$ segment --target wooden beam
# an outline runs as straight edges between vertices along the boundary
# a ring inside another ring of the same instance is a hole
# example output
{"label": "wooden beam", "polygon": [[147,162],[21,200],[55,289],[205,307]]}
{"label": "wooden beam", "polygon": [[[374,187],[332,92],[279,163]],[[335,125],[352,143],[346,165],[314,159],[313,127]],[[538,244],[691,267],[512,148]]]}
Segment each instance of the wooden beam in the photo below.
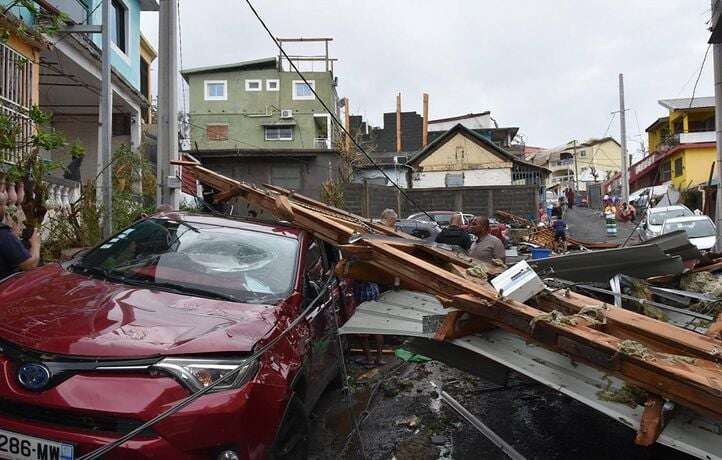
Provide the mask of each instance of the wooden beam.
{"label": "wooden beam", "polygon": [[397,97],[396,106],[396,152],[402,152],[402,146],[401,135],[402,131],[401,126],[401,93],[398,93]]}
{"label": "wooden beam", "polygon": [[[350,115],[349,98],[345,96],[344,100],[345,116],[345,127],[348,133],[352,133],[351,132],[350,121]],[[351,139],[350,134],[345,135],[345,150],[348,155],[351,151]]]}
{"label": "wooden beam", "polygon": [[643,342],[648,346],[656,351],[700,358],[718,362],[722,362],[722,341],[709,337],[639,314],[593,299],[571,291],[557,291],[540,297],[540,302],[546,301],[550,303],[550,307],[571,313],[577,313],[586,307],[595,306],[607,306],[604,314],[606,318],[607,324],[604,330],[625,339],[631,339]]}
{"label": "wooden beam", "polygon": [[635,439],[635,444],[643,446],[650,446],[656,442],[663,429],[663,409],[664,403],[663,399],[653,394],[645,403],[645,405],[640,422],[640,426]]}
{"label": "wooden beam", "polygon": [[422,147],[426,147],[428,143],[428,132],[429,114],[428,116],[429,97],[427,93],[423,93],[423,117],[422,140]]}

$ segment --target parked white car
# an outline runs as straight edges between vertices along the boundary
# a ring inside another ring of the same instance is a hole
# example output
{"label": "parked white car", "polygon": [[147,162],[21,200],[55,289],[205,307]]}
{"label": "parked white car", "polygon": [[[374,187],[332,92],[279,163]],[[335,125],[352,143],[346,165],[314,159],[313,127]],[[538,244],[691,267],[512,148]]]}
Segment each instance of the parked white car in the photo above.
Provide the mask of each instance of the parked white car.
{"label": "parked white car", "polygon": [[672,206],[648,208],[646,211],[641,228],[641,238],[644,240],[656,237],[662,234],[662,228],[665,221],[672,218],[691,216],[695,215],[690,209],[683,205],[675,205]]}
{"label": "parked white car", "polygon": [[665,234],[680,230],[685,230],[691,243],[703,252],[714,248],[716,237],[716,228],[711,219],[707,216],[694,216],[680,217],[668,219],[663,223],[662,234]]}

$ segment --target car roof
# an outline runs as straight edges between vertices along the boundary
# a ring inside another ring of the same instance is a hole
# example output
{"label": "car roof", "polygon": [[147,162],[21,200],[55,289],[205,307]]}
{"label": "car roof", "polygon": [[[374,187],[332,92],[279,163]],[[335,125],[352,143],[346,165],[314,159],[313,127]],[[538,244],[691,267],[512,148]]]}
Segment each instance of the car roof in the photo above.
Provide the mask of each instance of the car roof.
{"label": "car roof", "polygon": [[648,213],[668,212],[669,211],[675,210],[686,209],[690,211],[689,208],[683,205],[674,205],[670,206],[649,208],[648,209]]}
{"label": "car roof", "polygon": [[665,220],[665,224],[668,223],[674,223],[694,221],[707,220],[711,221],[711,220],[708,216],[702,215],[703,216],[693,215],[695,216],[690,216],[678,217],[667,219]]}
{"label": "car roof", "polygon": [[264,233],[281,235],[294,238],[299,238],[303,231],[300,229],[289,224],[276,221],[266,221],[247,218],[218,216],[205,214],[182,212],[170,212],[171,216],[155,215],[151,218],[175,220],[174,218],[178,216],[185,222],[240,229],[260,232]]}

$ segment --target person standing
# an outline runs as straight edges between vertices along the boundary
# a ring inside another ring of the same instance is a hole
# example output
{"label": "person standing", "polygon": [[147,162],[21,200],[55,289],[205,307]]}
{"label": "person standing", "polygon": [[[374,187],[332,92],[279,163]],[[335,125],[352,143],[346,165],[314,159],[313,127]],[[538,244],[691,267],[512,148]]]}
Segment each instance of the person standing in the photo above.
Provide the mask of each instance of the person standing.
{"label": "person standing", "polygon": [[455,213],[451,216],[449,225],[440,232],[436,237],[435,242],[437,243],[457,246],[461,247],[464,251],[468,252],[472,244],[470,235],[461,227],[463,223],[463,219],[461,213]]}
{"label": "person standing", "polygon": [[574,191],[571,187],[567,189],[567,191],[566,196],[568,204],[569,209],[572,209],[574,205],[575,195]]}
{"label": "person standing", "polygon": [[19,271],[26,271],[38,266],[40,259],[40,250],[41,246],[40,235],[36,228],[29,240],[30,246],[30,250],[27,249],[13,231],[11,227],[1,222],[4,216],[0,213],[0,280],[1,280]]}
{"label": "person standing", "polygon": [[495,259],[505,263],[506,252],[503,244],[500,239],[495,236],[490,234],[490,224],[488,218],[481,216],[476,216],[472,222],[471,227],[471,232],[477,237],[477,241],[472,246],[468,254],[473,258],[486,262],[490,262]]}
{"label": "person standing", "polygon": [[607,205],[604,210],[605,220],[606,229],[608,237],[617,237],[617,229],[616,216],[617,210],[613,203],[610,201]]}

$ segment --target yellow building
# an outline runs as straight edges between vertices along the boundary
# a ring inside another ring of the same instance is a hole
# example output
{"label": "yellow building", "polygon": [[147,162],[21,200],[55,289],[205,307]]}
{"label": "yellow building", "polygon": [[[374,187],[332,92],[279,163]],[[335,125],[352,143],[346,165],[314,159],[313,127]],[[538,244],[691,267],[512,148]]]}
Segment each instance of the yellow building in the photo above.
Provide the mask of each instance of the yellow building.
{"label": "yellow building", "polygon": [[[29,117],[29,112],[32,106],[39,104],[39,82],[40,68],[39,63],[40,49],[44,44],[30,39],[11,34],[7,42],[0,42],[0,68],[13,70],[4,75],[3,82],[0,86],[0,114],[12,118],[22,130],[22,136],[27,139],[32,135],[32,124]],[[0,173],[2,169],[1,163],[13,163],[24,152],[0,150]],[[0,24],[12,31],[12,24]],[[0,19],[9,22],[7,18]]]}
{"label": "yellow building", "polygon": [[669,110],[669,116],[660,118],[647,128],[650,155],[639,163],[647,162],[659,166],[654,168],[647,167],[645,163],[638,173],[644,171],[648,174],[635,174],[635,170],[630,174],[639,188],[657,183],[671,182],[676,189],[686,190],[708,182],[712,166],[716,158],[715,133],[715,113],[713,97],[700,97],[693,100],[688,98],[659,100],[660,105]]}
{"label": "yellow building", "polygon": [[140,39],[140,91],[146,99],[149,107],[142,110],[143,119],[146,124],[152,124],[152,88],[151,84],[152,80],[151,75],[151,65],[157,56],[157,52],[143,34],[141,32]]}

